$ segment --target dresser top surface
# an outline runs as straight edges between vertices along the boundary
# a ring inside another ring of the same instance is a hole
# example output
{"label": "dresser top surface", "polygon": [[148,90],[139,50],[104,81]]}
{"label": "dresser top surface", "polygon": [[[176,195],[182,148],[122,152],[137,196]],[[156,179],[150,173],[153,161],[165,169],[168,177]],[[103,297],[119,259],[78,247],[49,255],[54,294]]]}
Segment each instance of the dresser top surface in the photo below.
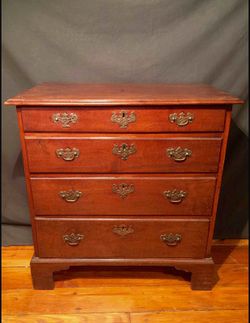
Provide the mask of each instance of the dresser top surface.
{"label": "dresser top surface", "polygon": [[131,84],[103,84],[63,83],[42,83],[15,96],[9,99],[5,103],[6,105],[27,106],[93,106],[128,105],[161,105],[206,104],[242,104],[244,101],[227,93],[205,84],[165,84],[161,83],[151,84],[147,83],[141,84],[129,83]]}

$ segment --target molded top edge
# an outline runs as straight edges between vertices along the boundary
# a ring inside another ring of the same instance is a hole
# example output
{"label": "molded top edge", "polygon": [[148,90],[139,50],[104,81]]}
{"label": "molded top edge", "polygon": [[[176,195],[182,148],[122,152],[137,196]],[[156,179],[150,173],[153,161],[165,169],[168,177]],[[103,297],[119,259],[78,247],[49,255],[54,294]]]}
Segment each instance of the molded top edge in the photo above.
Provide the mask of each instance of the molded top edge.
{"label": "molded top edge", "polygon": [[171,84],[159,83],[151,84],[147,83],[141,84],[132,83],[128,84],[104,84],[64,83],[42,83],[31,88],[5,101],[4,105],[29,106],[94,106],[135,105],[177,105],[200,104],[242,104],[244,101],[223,91],[217,89],[209,85],[203,84]]}

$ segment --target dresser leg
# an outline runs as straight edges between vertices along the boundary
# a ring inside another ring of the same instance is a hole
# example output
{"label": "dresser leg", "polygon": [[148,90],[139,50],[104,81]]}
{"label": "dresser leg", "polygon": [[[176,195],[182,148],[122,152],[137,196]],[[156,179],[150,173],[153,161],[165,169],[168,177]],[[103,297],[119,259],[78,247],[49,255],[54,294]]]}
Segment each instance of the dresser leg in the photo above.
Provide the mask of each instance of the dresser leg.
{"label": "dresser leg", "polygon": [[202,265],[198,265],[194,266],[191,270],[192,271],[191,282],[191,286],[192,290],[211,290],[218,279],[214,264],[204,264]]}
{"label": "dresser leg", "polygon": [[53,271],[50,265],[48,265],[48,266],[30,262],[32,263],[30,265],[31,271],[33,286],[33,288],[37,290],[49,290],[54,289]]}
{"label": "dresser leg", "polygon": [[64,264],[60,263],[48,263],[40,261],[39,262],[39,258],[33,257],[30,264],[33,287],[36,290],[50,290],[54,289],[54,282],[53,273],[58,271],[65,270],[69,269],[69,267]]}
{"label": "dresser leg", "polygon": [[[126,264],[131,265],[150,265],[174,267],[178,270],[189,272],[191,272],[191,288],[194,290],[211,290],[217,281],[218,278],[212,258],[205,258],[203,259],[192,259],[194,260],[181,259],[162,259],[154,261],[150,260],[150,262],[144,259],[137,261],[134,259],[126,259]],[[40,290],[48,290],[54,288],[54,284],[53,273],[63,270],[68,270],[72,266],[95,266],[104,265],[102,266],[110,265],[110,259],[103,259],[101,262],[97,259],[54,259],[33,257],[30,264],[33,283],[33,288]],[[112,265],[124,265],[124,263],[119,260],[117,261],[112,259]]]}

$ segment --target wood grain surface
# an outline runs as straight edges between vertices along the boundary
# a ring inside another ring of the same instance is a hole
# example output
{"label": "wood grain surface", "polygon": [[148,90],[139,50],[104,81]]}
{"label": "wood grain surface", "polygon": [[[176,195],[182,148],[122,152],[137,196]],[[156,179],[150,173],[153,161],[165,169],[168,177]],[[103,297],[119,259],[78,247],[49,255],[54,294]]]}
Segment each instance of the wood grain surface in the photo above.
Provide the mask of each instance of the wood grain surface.
{"label": "wood grain surface", "polygon": [[[219,157],[220,156],[221,138],[215,134],[205,136],[193,135],[147,135],[107,135],[73,135],[61,136],[57,134],[26,134],[25,136],[30,172],[46,173],[50,172],[65,173],[77,172],[90,173],[157,173],[164,172],[168,173],[173,172],[217,172]],[[70,161],[65,161],[62,157],[58,157],[56,153],[57,149],[68,149],[78,149],[79,156]],[[186,159],[182,161],[177,161],[173,158],[169,156],[168,149],[172,148],[175,150],[179,147],[183,150],[191,151],[190,156],[185,157]],[[123,160],[120,154],[113,152],[114,146],[121,150],[124,144],[128,150],[134,149],[131,154],[126,155]]]}
{"label": "wood grain surface", "polygon": [[[22,108],[22,117],[24,130],[30,132],[36,131],[53,132],[107,132],[128,133],[145,132],[190,132],[195,131],[199,132],[214,131],[223,131],[225,115],[225,110],[220,106],[216,106],[209,110],[205,105],[204,107],[191,105],[178,108],[174,107],[162,108],[153,107],[147,109],[139,107],[130,108],[129,106],[122,108],[114,107],[112,108],[108,107],[104,109],[100,107],[63,107],[46,107],[46,109],[42,109],[38,107],[34,107]],[[55,122],[52,117],[59,112],[60,116],[64,113],[76,115],[77,121],[65,127],[62,122]],[[171,122],[170,116],[175,113],[179,116],[183,111],[186,117],[188,113],[192,114],[192,121],[183,126],[178,126],[177,122]],[[111,121],[112,115],[120,116],[122,112],[126,113],[126,121],[133,113],[135,120],[132,122],[128,122],[127,126],[122,127],[122,123]]]}
{"label": "wood grain surface", "polygon": [[[61,176],[53,177],[49,176],[38,177],[32,176],[31,181],[32,193],[36,215],[153,215],[204,215],[211,215],[216,176],[190,176],[176,177],[164,175],[160,176],[138,175],[115,176],[111,175],[88,176],[78,175],[78,177]],[[164,195],[168,191],[173,192],[174,190],[183,191],[187,195],[178,203],[172,203],[170,199]],[[68,202],[62,197],[60,192],[70,192],[68,191],[80,192],[81,196],[74,202]],[[123,198],[119,193],[119,187],[124,184],[134,189]]]}
{"label": "wood grain surface", "polygon": [[217,211],[221,189],[224,166],[226,156],[227,146],[229,135],[231,120],[232,111],[229,110],[226,112],[225,127],[223,134],[223,139],[221,147],[220,158],[218,168],[217,178],[215,191],[214,198],[212,215],[209,233],[207,244],[207,256],[210,256],[210,254],[214,232],[214,228],[217,214]]}
{"label": "wood grain surface", "polygon": [[[208,234],[209,219],[190,219],[186,220],[173,218],[171,219],[154,219],[150,218],[124,219],[110,219],[98,218],[94,219],[82,218],[75,219],[47,218],[37,218],[36,222],[38,245],[38,256],[46,258],[122,258],[142,258],[183,257],[202,258],[205,256],[206,240],[204,237]],[[176,245],[169,245],[160,239],[162,235],[168,235],[171,233],[181,235],[181,241],[176,243]],[[78,245],[70,246],[63,238],[72,234],[80,234],[82,238]],[[125,228],[122,232],[120,228]]]}
{"label": "wood grain surface", "polygon": [[248,245],[246,241],[226,241],[216,241],[212,248],[212,255],[215,261],[220,279],[212,291],[191,291],[188,279],[189,274],[169,268],[112,268],[102,267],[97,271],[93,268],[73,268],[69,271],[56,273],[55,278],[56,289],[51,291],[37,291],[32,289],[32,285],[29,264],[33,251],[33,247],[2,247],[2,263],[2,298],[3,323],[14,322],[30,322],[34,323],[47,322],[84,322],[97,323],[101,322],[114,323],[177,323],[184,322],[191,323],[195,322],[204,323],[214,322],[219,323],[248,323]]}
{"label": "wood grain surface", "polygon": [[6,101],[5,105],[38,105],[42,106],[51,105],[77,105],[84,106],[95,105],[99,106],[118,105],[154,105],[205,104],[236,104],[243,103],[243,101],[227,93],[217,89],[209,85],[201,84],[97,84],[43,83],[21,93]]}

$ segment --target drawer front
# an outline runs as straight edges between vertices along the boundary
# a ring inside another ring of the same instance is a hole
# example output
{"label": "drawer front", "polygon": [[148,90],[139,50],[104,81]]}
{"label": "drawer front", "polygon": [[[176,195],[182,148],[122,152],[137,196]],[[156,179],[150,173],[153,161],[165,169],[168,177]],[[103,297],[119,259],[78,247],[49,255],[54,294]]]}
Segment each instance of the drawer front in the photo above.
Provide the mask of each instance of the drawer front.
{"label": "drawer front", "polygon": [[218,107],[210,109],[205,109],[182,107],[178,109],[174,107],[166,109],[142,108],[87,108],[83,107],[79,109],[75,108],[22,108],[22,118],[25,131],[36,132],[34,131],[55,132],[147,132],[169,132],[218,131],[223,131],[224,127],[225,109]]}
{"label": "drawer front", "polygon": [[63,178],[58,178],[46,177],[48,178],[34,177],[31,178],[31,183],[35,212],[38,215],[132,215],[136,214],[147,215],[210,215],[211,213],[216,177],[204,177],[142,176],[131,176],[95,176]]}
{"label": "drawer front", "polygon": [[194,220],[178,219],[115,219],[111,218],[107,219],[100,218],[97,220],[89,218],[85,219],[43,219],[37,218],[36,223],[39,257],[76,258],[123,258],[127,259],[136,258],[159,258],[168,257],[201,258],[205,256],[205,249],[209,223],[207,219]]}
{"label": "drawer front", "polygon": [[93,173],[134,173],[157,172],[161,173],[178,172],[217,172],[221,143],[221,137],[200,137],[190,136],[182,137],[166,135],[121,135],[101,137],[96,136],[73,135],[69,137],[49,136],[48,134],[40,135],[25,135],[28,154],[29,167],[31,172],[47,172],[70,173],[74,172]]}

